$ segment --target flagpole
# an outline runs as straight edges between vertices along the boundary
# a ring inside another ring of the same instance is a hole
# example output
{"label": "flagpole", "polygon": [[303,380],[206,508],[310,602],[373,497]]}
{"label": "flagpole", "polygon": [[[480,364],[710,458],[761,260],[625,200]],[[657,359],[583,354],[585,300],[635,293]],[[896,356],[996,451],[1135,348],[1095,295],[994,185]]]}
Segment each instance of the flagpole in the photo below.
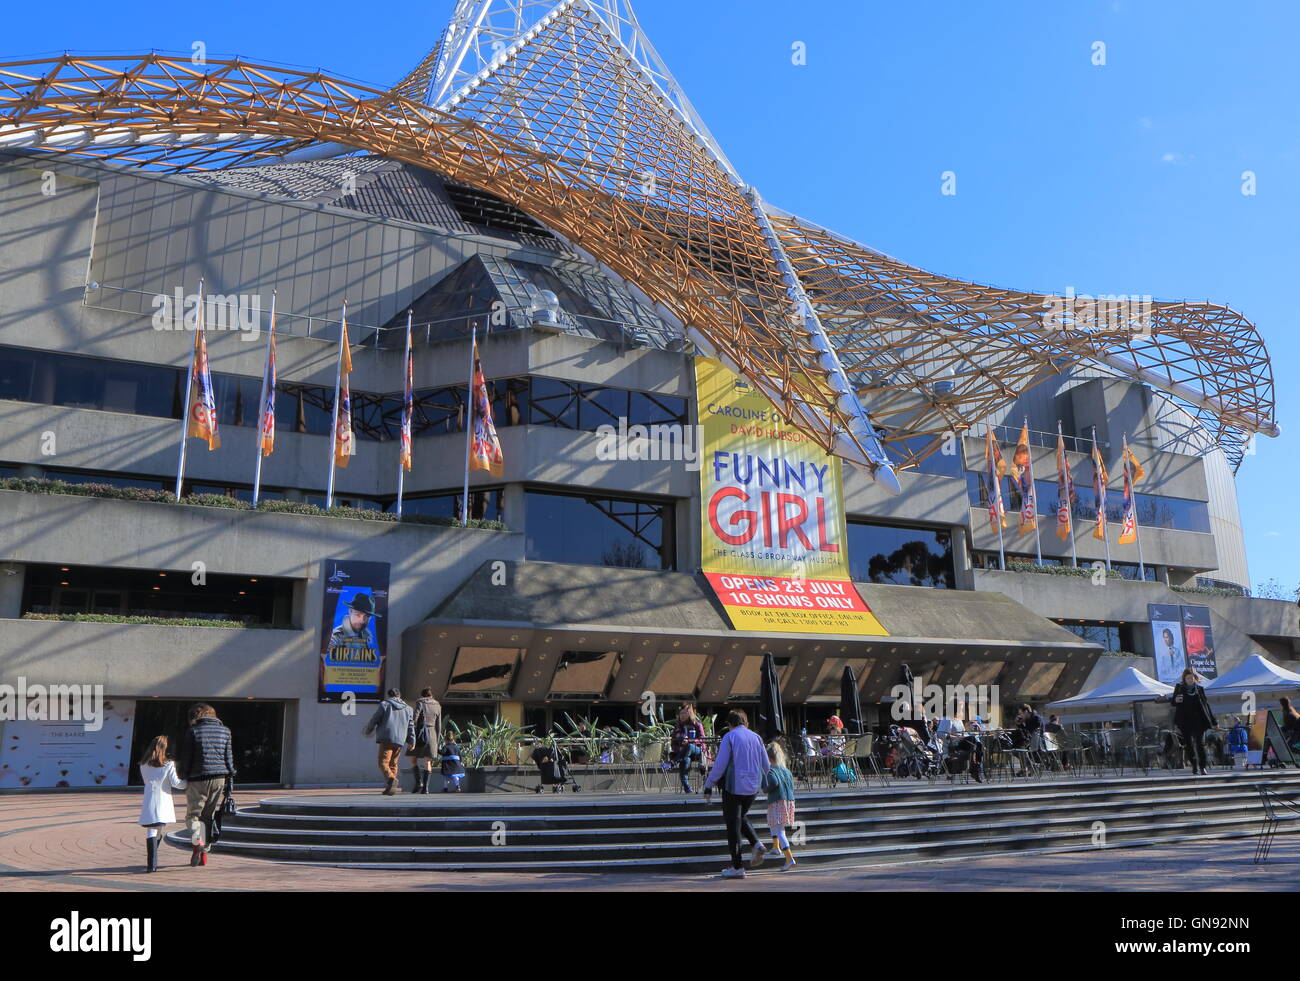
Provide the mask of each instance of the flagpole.
{"label": "flagpole", "polygon": [[330,466],[327,489],[326,509],[333,507],[336,463],[335,455],[338,433],[339,407],[339,398],[341,382],[341,372],[343,347],[347,344],[346,329],[346,318],[347,300],[343,299],[339,351],[336,366],[336,381],[334,390],[333,409],[333,423],[328,441],[328,446]]}
{"label": "flagpole", "polygon": [[[412,311],[408,309],[408,320],[406,333],[405,354],[403,362],[403,398],[402,427],[399,433],[398,479],[396,513],[399,520],[402,516],[403,492],[404,487],[403,442],[406,435],[407,413],[412,407],[408,407],[406,390],[408,382],[414,384],[408,373],[409,371],[411,347]],[[412,419],[409,424],[414,424]]]}
{"label": "flagpole", "polygon": [[1061,423],[1058,418],[1058,444],[1060,448],[1064,465],[1066,469],[1067,499],[1065,503],[1068,519],[1068,528],[1071,546],[1072,567],[1078,568],[1077,551],[1077,545],[1073,526],[1074,522],[1072,491],[1073,487],[1073,478],[1069,471],[1068,457],[1065,456]]}
{"label": "flagpole", "polygon": [[1140,522],[1138,518],[1138,509],[1136,499],[1136,490],[1129,462],[1129,450],[1127,444],[1127,436],[1125,432],[1124,437],[1124,461],[1125,475],[1129,484],[1135,536],[1135,542],[1137,546],[1139,561],[1139,581],[1145,581],[1145,570],[1140,532]]}
{"label": "flagpole", "polygon": [[175,491],[175,501],[180,502],[186,458],[186,449],[193,380],[198,342],[198,331],[202,329],[203,317],[203,302],[204,279],[200,277],[198,292],[198,304],[196,310],[196,327],[194,341],[192,345],[190,365],[187,374],[187,382],[182,406],[181,435]]}
{"label": "flagpole", "polygon": [[469,505],[468,498],[471,440],[474,424],[473,400],[475,396],[474,387],[474,356],[476,344],[476,324],[472,329],[471,343],[469,353],[469,383],[467,394],[465,423],[466,427],[466,442],[461,521],[463,525],[467,525]]}
{"label": "flagpole", "polygon": [[[1105,547],[1106,563],[1107,570],[1111,570],[1111,559],[1109,545],[1107,517],[1105,513],[1104,496],[1105,487],[1100,478],[1100,472],[1095,471],[1097,487],[1097,497],[1098,513],[1101,519],[1102,536]],[[1094,446],[1094,468],[1100,459],[1096,436],[1095,424],[1092,428],[1092,439]]]}
{"label": "flagpole", "polygon": [[[1036,564],[1042,566],[1040,517],[1037,506],[1037,492],[1032,460],[1032,448],[1027,439],[1026,446],[1028,453],[1027,465],[1030,479],[1029,484],[1031,494],[1035,525],[1036,549]],[[1025,415],[1024,424],[1026,431],[1028,419]]]}
{"label": "flagpole", "polygon": [[992,507],[994,512],[999,542],[1000,569],[1006,572],[1006,565],[1003,528],[1005,509],[1001,493],[1000,478],[997,473],[996,459],[993,450],[994,437],[992,424],[986,423],[986,451],[990,479],[993,485],[992,490],[993,494]]}
{"label": "flagpole", "polygon": [[256,462],[255,467],[255,476],[252,500],[252,508],[258,508],[260,494],[260,485],[263,457],[262,446],[265,421],[265,409],[267,398],[267,388],[269,380],[270,355],[275,323],[276,297],[278,291],[273,290],[268,332],[268,336],[261,389],[258,408],[255,449]]}

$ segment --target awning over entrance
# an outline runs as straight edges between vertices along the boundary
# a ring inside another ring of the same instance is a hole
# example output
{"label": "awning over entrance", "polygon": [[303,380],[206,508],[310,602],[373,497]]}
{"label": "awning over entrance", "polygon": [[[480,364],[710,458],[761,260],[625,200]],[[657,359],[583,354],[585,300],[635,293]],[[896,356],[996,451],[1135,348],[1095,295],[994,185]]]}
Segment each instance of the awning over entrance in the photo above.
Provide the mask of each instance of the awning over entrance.
{"label": "awning over entrance", "polygon": [[690,574],[612,567],[504,561],[485,563],[417,626],[403,632],[401,681],[408,692],[429,686],[441,697],[543,702],[560,697],[635,703],[649,690],[661,699],[691,698],[707,703],[749,700],[757,695],[757,667],[766,652],[777,658],[784,698],[792,703],[837,701],[843,665],[850,662],[862,684],[862,699],[878,703],[901,681],[904,662],[922,685],[997,685],[1002,701],[1043,701],[1076,693],[1082,686],[1102,650],[1001,594],[873,584],[855,584],[890,636],[775,634],[733,631],[703,578]]}

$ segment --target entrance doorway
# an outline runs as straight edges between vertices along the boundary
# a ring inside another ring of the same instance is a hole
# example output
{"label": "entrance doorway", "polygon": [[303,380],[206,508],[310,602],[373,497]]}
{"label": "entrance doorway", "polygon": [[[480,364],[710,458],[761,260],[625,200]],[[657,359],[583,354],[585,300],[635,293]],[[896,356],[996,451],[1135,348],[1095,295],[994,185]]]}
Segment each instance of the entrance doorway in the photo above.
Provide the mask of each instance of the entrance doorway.
{"label": "entrance doorway", "polygon": [[[281,784],[282,779],[285,703],[277,701],[215,701],[210,701],[220,720],[231,730],[237,783],[242,784]],[[132,743],[129,786],[143,785],[137,762],[156,735],[167,735],[171,755],[175,759],[188,726],[188,713],[195,700],[137,699],[134,733]]]}

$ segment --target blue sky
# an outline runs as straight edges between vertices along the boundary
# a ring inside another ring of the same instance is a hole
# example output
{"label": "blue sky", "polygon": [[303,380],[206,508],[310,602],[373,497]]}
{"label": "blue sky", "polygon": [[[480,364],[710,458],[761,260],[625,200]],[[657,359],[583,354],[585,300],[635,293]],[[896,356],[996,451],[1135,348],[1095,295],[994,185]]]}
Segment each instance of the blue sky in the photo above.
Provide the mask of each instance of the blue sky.
{"label": "blue sky", "polygon": [[[1273,356],[1282,438],[1260,440],[1238,476],[1253,584],[1272,578],[1300,585],[1294,521],[1277,502],[1300,487],[1300,424],[1290,412],[1300,373],[1300,347],[1289,292],[1300,268],[1300,65],[1293,48],[1300,31],[1300,5],[1291,0],[1216,2],[1198,0],[1108,0],[896,3],[883,0],[639,0],[641,23],[744,178],[773,203],[926,269],[1011,288],[1203,298],[1230,305],[1258,324]],[[314,67],[381,86],[395,81],[434,44],[452,9],[452,0],[369,5],[323,0],[312,4],[229,1],[218,6],[137,0],[117,6],[71,0],[55,7],[13,3],[5,10],[0,59],[62,51],[188,50],[201,39],[210,53]],[[956,172],[957,195],[940,194],[943,171]],[[1256,173],[1257,194],[1242,195],[1242,171]],[[1095,41],[1105,42],[1106,65],[1092,65]],[[791,64],[794,43],[806,45],[806,65]]]}

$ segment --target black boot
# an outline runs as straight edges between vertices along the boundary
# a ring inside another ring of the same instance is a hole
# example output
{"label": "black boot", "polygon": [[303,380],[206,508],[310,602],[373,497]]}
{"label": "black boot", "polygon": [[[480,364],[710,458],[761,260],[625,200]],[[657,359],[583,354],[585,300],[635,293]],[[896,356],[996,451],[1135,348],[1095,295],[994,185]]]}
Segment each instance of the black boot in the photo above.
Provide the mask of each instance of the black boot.
{"label": "black boot", "polygon": [[156,836],[146,838],[147,844],[147,872],[151,873],[157,871],[157,865],[159,838]]}
{"label": "black boot", "polygon": [[420,792],[425,795],[429,795],[432,775],[432,770],[422,770],[422,787]]}
{"label": "black boot", "polygon": [[413,770],[414,781],[413,786],[412,793],[417,794],[422,793],[422,775],[424,771],[417,766]]}

